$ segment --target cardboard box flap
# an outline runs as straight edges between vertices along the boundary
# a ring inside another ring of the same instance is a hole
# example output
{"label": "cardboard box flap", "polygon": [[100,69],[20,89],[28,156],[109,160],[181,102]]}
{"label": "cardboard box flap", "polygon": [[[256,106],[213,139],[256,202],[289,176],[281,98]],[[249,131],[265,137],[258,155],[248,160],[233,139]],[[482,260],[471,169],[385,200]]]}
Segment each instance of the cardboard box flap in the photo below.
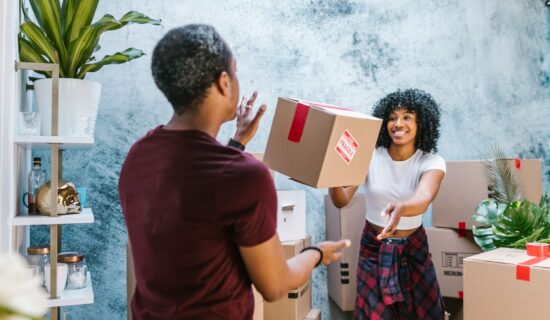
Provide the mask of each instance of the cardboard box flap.
{"label": "cardboard box flap", "polygon": [[[507,248],[499,248],[494,250],[493,250],[469,257],[464,259],[466,261],[479,261],[496,263],[516,265],[527,261],[537,257],[527,255],[526,250]],[[534,268],[546,268],[550,269],[550,258],[548,258],[531,266]]]}
{"label": "cardboard box flap", "polygon": [[347,116],[357,118],[370,119],[375,120],[379,120],[378,118],[359,112],[353,110],[348,108],[332,105],[321,103],[309,101],[302,100],[298,100],[284,97],[284,99],[298,103],[303,104],[322,111],[328,113],[343,116]]}

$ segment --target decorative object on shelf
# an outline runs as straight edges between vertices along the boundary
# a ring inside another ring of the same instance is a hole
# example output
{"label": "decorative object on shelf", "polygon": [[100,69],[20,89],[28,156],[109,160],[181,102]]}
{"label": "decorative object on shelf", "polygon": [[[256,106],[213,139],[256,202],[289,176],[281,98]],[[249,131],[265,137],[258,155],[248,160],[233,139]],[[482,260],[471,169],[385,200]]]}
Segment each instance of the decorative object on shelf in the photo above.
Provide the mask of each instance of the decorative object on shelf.
{"label": "decorative object on shelf", "polygon": [[[59,180],[59,184],[57,200],[57,214],[75,214],[81,212],[80,200],[74,184],[70,182],[66,182],[62,180]],[[37,197],[37,208],[41,215],[51,215],[50,207],[51,209],[50,198],[50,182],[48,181],[39,189]]]}
{"label": "decorative object on shelf", "polygon": [[38,274],[41,280],[41,284],[44,285],[44,271],[45,265],[49,263],[49,255],[50,251],[48,245],[41,245],[37,246],[31,246],[27,248],[27,260],[30,266],[38,266]]}
{"label": "decorative object on shelf", "polygon": [[23,258],[17,255],[10,255],[0,254],[0,319],[41,319],[47,311],[47,298],[38,278],[31,277],[28,267]]}
{"label": "decorative object on shelf", "polygon": [[[39,214],[36,204],[37,202],[38,189],[45,183],[46,172],[41,168],[41,157],[33,157],[33,169],[29,172],[28,177],[28,192],[25,193],[22,200],[24,205],[28,208],[28,214],[33,215]],[[25,204],[25,199],[28,201]]]}
{"label": "decorative object on shelf", "polygon": [[[124,51],[105,56],[100,60],[96,60],[94,53],[100,49],[99,42],[100,36],[105,32],[119,29],[131,23],[160,25],[160,20],[152,19],[139,12],[129,11],[117,21],[112,15],[106,14],[96,22],[92,23],[98,4],[99,0],[88,1],[63,1],[62,7],[59,1],[29,1],[37,23],[32,21],[23,7],[24,23],[20,26],[19,43],[19,59],[24,62],[55,63],[60,65],[60,78],[67,78],[59,80],[59,121],[59,134],[78,136],[82,135],[93,136],[96,120],[101,87],[99,83],[82,80],[88,72],[96,72],[106,65],[124,63],[145,55],[141,50],[134,48],[129,48]],[[51,78],[35,81],[38,110],[43,113],[42,118],[42,135],[51,135]],[[51,72],[38,72],[50,78]]]}
{"label": "decorative object on shelf", "polygon": [[[60,295],[65,289],[67,281],[68,271],[68,265],[65,263],[58,263],[57,266],[57,295]],[[50,292],[50,280],[51,270],[51,266],[49,263],[45,265],[45,285],[48,292]]]}
{"label": "decorative object on shelf", "polygon": [[76,252],[66,252],[58,255],[58,262],[62,263],[66,263],[68,266],[68,275],[66,289],[69,290],[81,289],[86,287],[86,281],[87,267],[85,263],[84,256]]}
{"label": "decorative object on shelf", "polygon": [[77,193],[78,193],[81,205],[82,208],[86,208],[87,202],[87,188],[82,187],[78,187],[77,189]]}
{"label": "decorative object on shelf", "polygon": [[19,112],[18,117],[18,135],[24,135],[39,136],[41,133],[41,114],[38,112]]}
{"label": "decorative object on shelf", "polygon": [[495,159],[487,161],[487,169],[490,186],[490,198],[480,202],[472,219],[484,226],[473,226],[474,240],[484,252],[500,247],[519,248],[525,248],[526,244],[532,242],[550,243],[550,217],[549,212],[550,204],[546,192],[541,198],[539,205],[521,198],[517,178],[513,176],[502,151],[495,147],[491,152]]}

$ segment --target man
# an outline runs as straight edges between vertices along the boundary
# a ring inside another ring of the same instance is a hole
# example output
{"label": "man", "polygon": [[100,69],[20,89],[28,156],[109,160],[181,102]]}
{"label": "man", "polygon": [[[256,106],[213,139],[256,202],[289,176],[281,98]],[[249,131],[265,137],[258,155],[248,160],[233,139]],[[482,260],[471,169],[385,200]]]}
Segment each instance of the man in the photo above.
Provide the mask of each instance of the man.
{"label": "man", "polygon": [[[305,283],[314,267],[320,263],[327,264],[341,257],[340,249],[345,247],[349,241],[323,242],[286,261],[276,230],[276,194],[271,176],[264,164],[241,151],[255,133],[266,106],[262,105],[256,115],[252,118],[252,109],[257,93],[249,100],[243,99],[237,111],[239,85],[236,73],[236,62],[228,46],[210,25],[189,25],[169,31],[156,46],[152,59],[152,72],[156,83],[174,108],[173,116],[167,125],[156,127],[133,145],[122,168],[119,184],[121,204],[126,221],[134,259],[137,286],[132,303],[132,311],[135,319],[252,319],[254,305],[251,287],[251,281],[266,300],[273,301],[281,298],[289,291]],[[215,138],[222,124],[235,118],[237,115],[237,132],[229,147],[219,144]]]}

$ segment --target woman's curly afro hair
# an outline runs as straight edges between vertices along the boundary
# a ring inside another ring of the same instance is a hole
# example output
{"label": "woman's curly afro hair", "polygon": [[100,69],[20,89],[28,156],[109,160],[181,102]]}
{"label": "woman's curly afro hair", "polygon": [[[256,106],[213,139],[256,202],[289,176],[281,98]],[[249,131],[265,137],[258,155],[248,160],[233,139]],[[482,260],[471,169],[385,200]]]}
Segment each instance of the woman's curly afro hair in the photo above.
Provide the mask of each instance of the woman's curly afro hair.
{"label": "woman's curly afro hair", "polygon": [[433,152],[437,152],[437,141],[439,137],[440,115],[440,111],[439,106],[430,94],[418,89],[410,89],[403,91],[399,90],[388,95],[381,99],[374,107],[373,116],[383,119],[383,121],[377,142],[376,147],[382,146],[388,149],[392,141],[387,129],[387,125],[389,117],[394,110],[400,109],[404,109],[416,114],[417,129],[416,142],[415,144],[416,148],[428,153]]}

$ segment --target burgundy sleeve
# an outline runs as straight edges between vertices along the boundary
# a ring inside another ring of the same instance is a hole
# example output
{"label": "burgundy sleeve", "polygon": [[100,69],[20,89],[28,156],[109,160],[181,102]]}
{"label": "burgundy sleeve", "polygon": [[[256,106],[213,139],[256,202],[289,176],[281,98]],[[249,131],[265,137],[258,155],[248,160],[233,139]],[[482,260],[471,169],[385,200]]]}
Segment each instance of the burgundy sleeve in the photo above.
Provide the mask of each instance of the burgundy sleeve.
{"label": "burgundy sleeve", "polygon": [[243,172],[236,177],[232,190],[227,195],[239,190],[238,200],[234,198],[234,203],[240,203],[239,213],[233,221],[233,241],[239,246],[254,246],[269,240],[276,233],[277,213],[277,198],[273,180],[266,166],[262,163],[254,159],[246,159],[243,163],[240,172]]}

